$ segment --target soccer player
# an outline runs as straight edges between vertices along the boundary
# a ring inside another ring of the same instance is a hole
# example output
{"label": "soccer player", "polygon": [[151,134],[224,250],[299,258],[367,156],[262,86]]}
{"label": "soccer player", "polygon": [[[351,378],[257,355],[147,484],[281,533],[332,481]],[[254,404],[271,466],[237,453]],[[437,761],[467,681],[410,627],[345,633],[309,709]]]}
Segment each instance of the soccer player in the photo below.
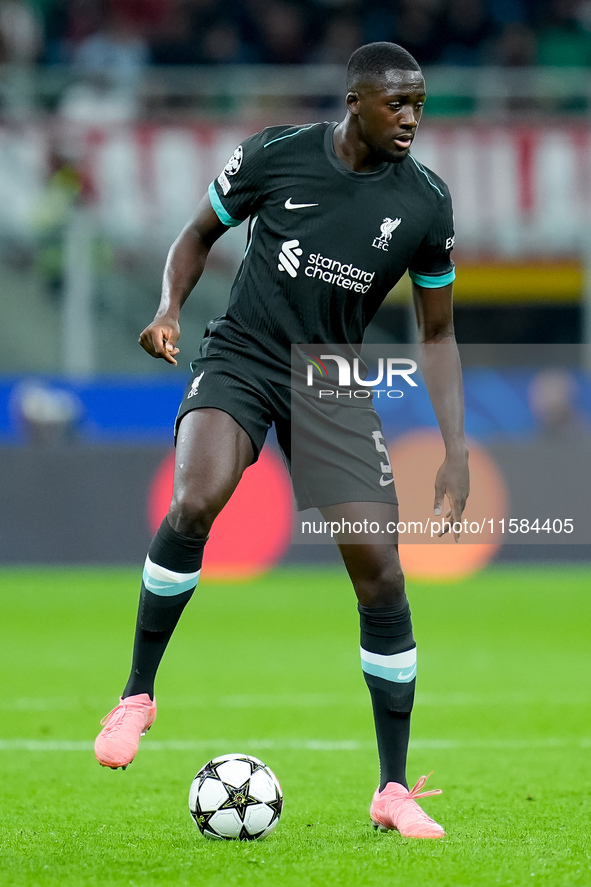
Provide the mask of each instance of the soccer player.
{"label": "soccer player", "polygon": [[[105,718],[94,748],[99,763],[112,768],[125,767],[134,759],[141,736],[155,720],[154,680],[162,655],[199,578],[203,552],[211,526],[237,486],[244,470],[256,460],[272,422],[286,461],[290,464],[290,347],[292,343],[357,343],[389,290],[409,268],[422,351],[422,371],[447,451],[435,481],[435,514],[441,514],[447,496],[451,521],[461,519],[469,488],[460,367],[452,320],[453,222],[451,202],[445,182],[413,158],[411,148],[425,103],[425,83],[417,61],[399,45],[381,42],[363,46],[354,52],[347,67],[346,117],[339,123],[270,127],[245,140],[209,188],[194,217],[171,247],[165,267],[162,298],[154,320],[141,334],[140,343],[151,356],[176,364],[180,309],[199,280],[212,244],[230,227],[249,219],[248,243],[242,264],[234,282],[226,315],[209,323],[177,418],[174,490],[170,510],[149,547],[143,574],[131,672],[118,706]],[[373,706],[380,767],[380,783],[371,803],[370,815],[374,825],[420,839],[442,837],[445,831],[418,806],[426,777],[408,791],[406,764],[416,673],[416,649],[395,534],[386,543],[343,541],[338,546],[358,599],[362,666]],[[384,476],[384,448],[379,417],[366,401],[355,408],[342,404],[331,417],[360,441],[348,464],[345,450],[314,485],[292,476],[298,507],[318,506],[326,519],[398,521],[398,507],[391,476]],[[321,448],[325,429],[319,419],[315,447]]]}

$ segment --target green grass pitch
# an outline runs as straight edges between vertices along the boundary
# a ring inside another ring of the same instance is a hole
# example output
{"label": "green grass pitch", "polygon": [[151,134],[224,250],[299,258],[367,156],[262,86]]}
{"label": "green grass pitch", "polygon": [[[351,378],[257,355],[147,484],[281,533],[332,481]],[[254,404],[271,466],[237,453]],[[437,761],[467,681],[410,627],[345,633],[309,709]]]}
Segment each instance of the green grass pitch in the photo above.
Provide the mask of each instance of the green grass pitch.
{"label": "green grass pitch", "polygon": [[[589,627],[591,623],[590,568],[495,567],[454,585],[408,584],[419,651],[418,689],[409,764],[410,780],[434,770],[429,787],[441,787],[444,794],[424,799],[424,808],[448,829],[444,841],[415,841],[373,832],[367,808],[378,777],[369,700],[359,666],[357,612],[345,573],[336,569],[280,569],[256,581],[233,585],[202,582],[164,659],[157,686],[159,718],[127,772],[100,769],[91,750],[99,719],[114,705],[127,675],[137,596],[137,569],[0,570],[3,593],[0,653],[2,680],[0,744],[0,884],[66,887],[88,885],[239,885],[313,887],[529,885],[590,885],[590,800]],[[187,811],[187,794],[194,773],[212,756],[237,751],[261,756],[278,775],[285,793],[284,814],[274,834],[261,843],[209,842],[200,836]]]}

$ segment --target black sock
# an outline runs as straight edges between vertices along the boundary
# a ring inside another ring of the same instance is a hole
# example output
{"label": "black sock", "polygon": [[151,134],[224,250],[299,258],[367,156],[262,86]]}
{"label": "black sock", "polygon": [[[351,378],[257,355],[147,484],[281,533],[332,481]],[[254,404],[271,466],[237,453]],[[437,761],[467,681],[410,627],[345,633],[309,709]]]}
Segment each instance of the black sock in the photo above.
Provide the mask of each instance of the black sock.
{"label": "black sock", "polygon": [[122,697],[146,693],[153,699],[155,676],[168,642],[188,601],[192,595],[198,580],[206,540],[181,535],[172,529],[165,517],[151,544],[144,569],[136,627],[131,672]]}
{"label": "black sock", "polygon": [[371,694],[380,763],[380,790],[389,782],[396,782],[408,787],[406,779],[406,761],[410,731],[410,719],[414,696],[416,677],[416,646],[412,632],[410,609],[406,597],[401,605],[382,608],[370,608],[359,605],[361,633],[361,653],[364,676]]}

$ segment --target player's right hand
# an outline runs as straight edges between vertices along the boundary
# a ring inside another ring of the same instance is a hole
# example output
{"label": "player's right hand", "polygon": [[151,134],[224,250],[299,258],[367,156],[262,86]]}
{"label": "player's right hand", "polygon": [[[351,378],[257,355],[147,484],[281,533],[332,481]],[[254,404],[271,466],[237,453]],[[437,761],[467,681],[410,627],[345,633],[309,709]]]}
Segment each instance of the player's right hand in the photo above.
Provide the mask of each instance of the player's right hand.
{"label": "player's right hand", "polygon": [[174,356],[180,352],[176,344],[180,334],[180,326],[176,320],[166,317],[157,318],[147,327],[143,330],[139,337],[139,343],[153,358],[161,358],[176,366],[177,362]]}

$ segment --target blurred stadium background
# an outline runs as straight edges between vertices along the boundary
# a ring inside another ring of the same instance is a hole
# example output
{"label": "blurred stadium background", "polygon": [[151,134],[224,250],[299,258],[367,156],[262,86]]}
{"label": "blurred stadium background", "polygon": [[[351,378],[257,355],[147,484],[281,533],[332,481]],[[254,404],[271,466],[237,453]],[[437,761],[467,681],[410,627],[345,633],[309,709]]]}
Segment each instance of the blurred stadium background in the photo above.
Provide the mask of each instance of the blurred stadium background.
{"label": "blurred stadium background", "polygon": [[[192,358],[206,322],[225,308],[229,286],[241,258],[244,232],[232,229],[215,247],[198,294],[185,306],[181,360],[177,370],[152,360],[136,345],[137,335],[155,313],[165,252],[241,138],[271,123],[339,119],[343,113],[343,68],[353,48],[367,41],[394,40],[409,48],[425,68],[429,98],[415,154],[449,183],[454,199],[457,230],[456,330],[459,342],[517,346],[572,345],[555,358],[531,357],[497,369],[466,365],[467,425],[471,437],[493,457],[510,492],[529,469],[532,487],[548,484],[547,468],[583,502],[591,444],[591,129],[591,0],[243,0],[2,0],[0,7],[0,280],[3,336],[0,351],[0,480],[5,506],[0,517],[0,563],[140,563],[169,491],[171,427]],[[236,574],[276,562],[334,557],[323,547],[288,546],[289,491],[272,449],[262,471],[228,526],[242,534],[254,506],[268,515],[264,553],[249,536],[237,561],[228,565],[225,545],[210,556],[221,572]],[[370,342],[412,342],[408,282],[401,281],[367,334]],[[502,546],[497,559],[590,558],[589,545]],[[389,437],[434,423],[421,404],[412,414],[383,416]]]}

